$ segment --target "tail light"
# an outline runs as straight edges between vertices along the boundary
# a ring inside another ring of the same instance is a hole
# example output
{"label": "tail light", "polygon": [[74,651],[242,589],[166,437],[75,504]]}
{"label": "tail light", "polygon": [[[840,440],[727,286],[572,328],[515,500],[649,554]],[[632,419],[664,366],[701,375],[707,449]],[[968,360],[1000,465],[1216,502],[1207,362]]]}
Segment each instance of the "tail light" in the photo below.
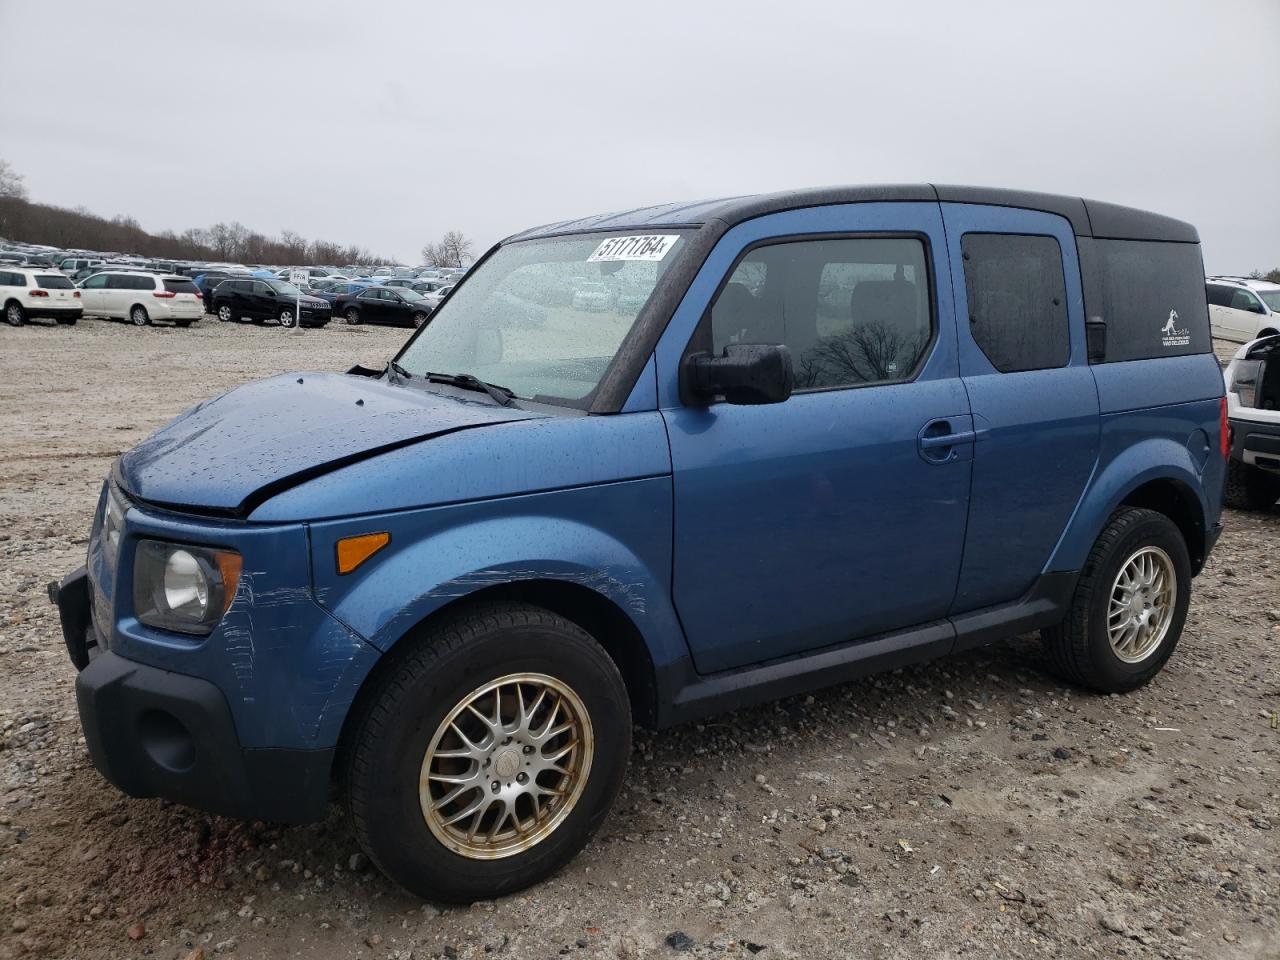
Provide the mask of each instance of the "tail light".
{"label": "tail light", "polygon": [[81,291],[77,290],[73,292],[73,297],[79,299],[77,298],[81,298]]}
{"label": "tail light", "polygon": [[1229,458],[1232,442],[1228,417],[1228,406],[1226,397],[1225,396],[1220,399],[1220,445],[1221,453],[1224,459]]}
{"label": "tail light", "polygon": [[176,293],[167,291],[158,291],[153,293],[153,297],[161,299],[170,299],[176,297]]}
{"label": "tail light", "polygon": [[196,299],[201,299],[203,298],[201,292],[198,291],[194,291],[194,295]]}
{"label": "tail light", "polygon": [[49,295],[47,291],[42,289],[33,289],[28,291],[30,297],[48,297]]}

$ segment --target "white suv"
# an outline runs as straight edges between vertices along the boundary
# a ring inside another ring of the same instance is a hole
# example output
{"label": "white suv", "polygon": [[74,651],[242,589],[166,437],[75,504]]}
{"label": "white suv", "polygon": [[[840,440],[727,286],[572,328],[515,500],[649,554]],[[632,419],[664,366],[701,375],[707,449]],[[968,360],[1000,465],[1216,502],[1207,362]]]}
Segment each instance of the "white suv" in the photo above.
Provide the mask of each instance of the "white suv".
{"label": "white suv", "polygon": [[157,320],[170,321],[180,327],[188,327],[203,315],[203,299],[191,278],[134,271],[107,271],[87,277],[81,285],[84,314],[115,319],[127,319],[137,326],[145,326]]}
{"label": "white suv", "polygon": [[0,298],[5,320],[13,326],[20,326],[29,318],[45,317],[55,319],[59,324],[74,325],[83,313],[81,293],[65,275],[51,268],[18,268],[0,263]]}
{"label": "white suv", "polygon": [[1207,278],[1206,286],[1212,337],[1247,343],[1261,337],[1280,333],[1280,284],[1260,279],[1216,276]]}
{"label": "white suv", "polygon": [[1229,506],[1262,510],[1272,508],[1280,498],[1280,336],[1271,336],[1249,343],[1237,352],[1225,371],[1230,441],[1231,445],[1226,488],[1226,501]]}

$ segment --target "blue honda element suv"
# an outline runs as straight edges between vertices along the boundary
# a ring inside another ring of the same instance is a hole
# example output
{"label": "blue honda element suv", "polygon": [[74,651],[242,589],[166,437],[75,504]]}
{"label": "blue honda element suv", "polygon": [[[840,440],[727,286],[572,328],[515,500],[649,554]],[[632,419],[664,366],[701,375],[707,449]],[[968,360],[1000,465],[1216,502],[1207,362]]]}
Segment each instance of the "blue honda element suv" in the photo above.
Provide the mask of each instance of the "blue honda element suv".
{"label": "blue honda element suv", "polygon": [[507,893],[541,879],[574,857],[604,819],[625,775],[633,721],[660,727],[1039,630],[1047,668],[1093,691],[1125,692],[1151,680],[1175,651],[1193,583],[1219,533],[1226,457],[1224,382],[1211,348],[1201,254],[1194,227],[1162,216],[1074,197],[922,184],[822,189],[639,209],[536,228],[494,246],[384,368],[286,374],[243,386],[194,407],[117,460],[101,491],[84,568],[51,587],[69,649],[87,747],[100,773],[130,796],[158,796],[227,815],[296,822],[321,819],[334,792],[345,800],[358,841],[387,875],[424,897],[465,901]]}

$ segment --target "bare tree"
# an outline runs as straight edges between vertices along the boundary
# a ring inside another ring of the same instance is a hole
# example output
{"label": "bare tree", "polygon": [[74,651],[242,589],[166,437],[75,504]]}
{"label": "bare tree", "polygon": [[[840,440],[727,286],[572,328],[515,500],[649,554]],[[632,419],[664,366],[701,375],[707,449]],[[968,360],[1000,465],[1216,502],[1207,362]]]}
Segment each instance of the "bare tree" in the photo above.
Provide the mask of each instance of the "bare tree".
{"label": "bare tree", "polygon": [[444,267],[461,267],[473,260],[471,240],[458,230],[450,230],[437,242],[428,242],[421,250],[423,262],[429,266]]}
{"label": "bare tree", "polygon": [[0,197],[26,199],[27,191],[24,182],[24,177],[16,172],[7,161],[0,159]]}

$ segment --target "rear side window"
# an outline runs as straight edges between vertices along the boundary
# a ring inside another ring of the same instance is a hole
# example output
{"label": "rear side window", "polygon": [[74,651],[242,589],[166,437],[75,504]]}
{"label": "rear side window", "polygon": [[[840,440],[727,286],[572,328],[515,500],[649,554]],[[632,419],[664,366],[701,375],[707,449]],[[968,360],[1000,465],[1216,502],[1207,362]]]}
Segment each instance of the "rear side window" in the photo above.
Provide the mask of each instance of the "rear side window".
{"label": "rear side window", "polygon": [[[1087,290],[1087,311],[1091,316],[1099,313],[1107,326],[1106,362],[1114,362],[1207,353],[1211,348],[1206,292],[1199,244],[1147,241],[1096,239],[1092,241],[1097,274],[1096,293]],[[1093,304],[1100,296],[1100,312]]]}
{"label": "rear side window", "polygon": [[5,271],[0,271],[0,286],[20,286],[24,285],[22,275]]}
{"label": "rear side window", "polygon": [[1057,240],[1050,236],[969,233],[960,238],[969,317],[973,338],[998,372],[1007,373],[1064,367],[1069,359],[1069,333],[1065,283],[1061,251]]}
{"label": "rear side window", "polygon": [[38,287],[46,289],[74,289],[74,285],[68,277],[61,275],[37,275],[35,278]]}
{"label": "rear side window", "polygon": [[163,279],[164,289],[168,292],[193,294],[198,292],[198,289],[192,281],[183,279]]}
{"label": "rear side window", "polygon": [[1230,305],[1233,294],[1236,288],[1231,287],[1220,284],[1207,284],[1206,287],[1207,298],[1210,305],[1214,305],[1226,307]]}

